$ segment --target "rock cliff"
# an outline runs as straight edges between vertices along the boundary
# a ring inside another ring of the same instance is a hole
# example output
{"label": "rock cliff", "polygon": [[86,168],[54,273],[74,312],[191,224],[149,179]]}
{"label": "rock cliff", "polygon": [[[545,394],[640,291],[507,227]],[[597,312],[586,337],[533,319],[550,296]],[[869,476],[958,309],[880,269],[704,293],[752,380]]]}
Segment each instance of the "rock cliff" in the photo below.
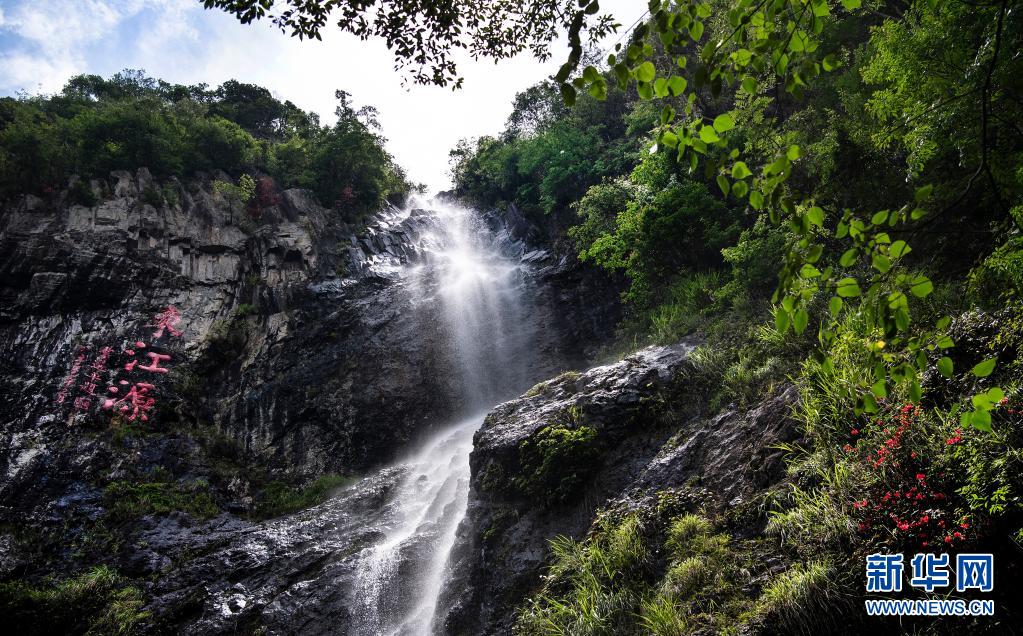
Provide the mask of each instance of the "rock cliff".
{"label": "rock cliff", "polygon": [[700,503],[710,508],[733,509],[747,504],[784,475],[782,452],[772,447],[797,437],[797,426],[789,414],[798,394],[791,386],[749,411],[727,410],[709,417],[704,411],[704,389],[699,372],[689,360],[690,343],[644,349],[616,363],[558,377],[538,385],[525,395],[494,408],[474,438],[468,513],[460,529],[461,542],[456,550],[446,630],[454,634],[510,634],[516,610],[540,584],[540,575],[549,555],[549,541],[559,535],[582,538],[594,522],[599,509],[646,506],[661,493],[699,488]]}
{"label": "rock cliff", "polygon": [[[43,573],[56,563],[109,560],[116,545],[118,566],[146,573],[166,562],[130,547],[141,527],[96,541],[95,531],[117,506],[117,493],[142,487],[179,497],[170,508],[193,507],[208,516],[220,510],[249,514],[269,479],[306,480],[325,473],[355,474],[387,462],[413,439],[473,407],[459,387],[429,278],[415,286],[401,273],[413,262],[431,266],[425,238],[433,219],[430,210],[386,210],[356,228],[300,190],[279,192],[261,205],[242,206],[217,193],[214,180],[230,181],[223,173],[156,182],[142,169],[70,187],[46,200],[28,195],[4,208],[0,217],[0,382],[5,397],[0,407],[0,523],[20,525],[19,535],[6,534],[0,567],[6,574]],[[508,249],[531,256],[522,263],[537,292],[538,318],[549,326],[549,336],[537,343],[537,378],[579,363],[615,323],[614,294],[585,298],[570,290],[588,276],[569,264],[510,240]],[[152,526],[153,497],[143,492],[140,508],[124,514]],[[40,545],[56,551],[45,559],[33,552]],[[217,516],[215,527],[236,522]]]}

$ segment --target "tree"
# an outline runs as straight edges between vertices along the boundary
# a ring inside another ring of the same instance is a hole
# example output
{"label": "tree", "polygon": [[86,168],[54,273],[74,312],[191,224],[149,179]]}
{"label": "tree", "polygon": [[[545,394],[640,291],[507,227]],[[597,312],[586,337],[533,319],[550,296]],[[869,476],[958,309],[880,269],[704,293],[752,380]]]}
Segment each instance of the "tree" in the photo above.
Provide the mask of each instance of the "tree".
{"label": "tree", "polygon": [[233,14],[244,24],[268,17],[284,31],[300,38],[322,39],[322,32],[330,20],[341,30],[362,38],[381,37],[394,54],[397,68],[406,70],[415,83],[462,86],[452,53],[463,49],[474,59],[487,57],[497,60],[509,58],[528,49],[540,60],[551,57],[551,45],[563,31],[567,32],[577,62],[581,56],[581,33],[586,29],[594,41],[613,31],[614,23],[610,15],[595,16],[599,10],[597,0],[579,4],[574,0],[499,0],[483,2],[475,0],[315,0],[302,2],[275,0],[203,0],[205,8],[218,8]]}

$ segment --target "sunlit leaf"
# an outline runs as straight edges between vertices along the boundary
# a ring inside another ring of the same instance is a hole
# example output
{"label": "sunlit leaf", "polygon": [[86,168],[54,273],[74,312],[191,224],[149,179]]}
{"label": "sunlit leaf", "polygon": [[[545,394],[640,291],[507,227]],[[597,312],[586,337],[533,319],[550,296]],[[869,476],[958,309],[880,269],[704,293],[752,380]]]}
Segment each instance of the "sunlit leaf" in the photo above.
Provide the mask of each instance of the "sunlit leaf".
{"label": "sunlit leaf", "polygon": [[992,373],[996,365],[997,358],[989,358],[975,365],[972,370],[973,375],[980,377],[987,377]]}

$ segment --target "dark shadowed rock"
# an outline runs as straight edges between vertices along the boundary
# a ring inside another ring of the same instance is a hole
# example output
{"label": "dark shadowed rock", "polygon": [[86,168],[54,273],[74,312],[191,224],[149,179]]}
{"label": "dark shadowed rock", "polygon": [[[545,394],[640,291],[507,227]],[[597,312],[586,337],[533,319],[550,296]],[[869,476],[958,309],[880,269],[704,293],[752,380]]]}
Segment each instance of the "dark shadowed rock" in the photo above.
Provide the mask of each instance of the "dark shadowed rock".
{"label": "dark shadowed rock", "polygon": [[[647,348],[611,365],[594,368],[582,374],[568,374],[539,385],[524,396],[495,407],[476,436],[471,462],[472,475],[468,514],[460,528],[460,543],[455,549],[446,630],[454,634],[507,634],[514,623],[514,610],[539,584],[539,574],[548,554],[548,541],[559,534],[580,538],[592,524],[597,508],[644,500],[655,492],[697,483],[718,499],[735,505],[778,480],[784,472],[780,453],[770,447],[796,437],[796,425],[789,412],[798,395],[791,386],[748,412],[727,411],[711,418],[702,414],[704,400],[688,356],[692,346],[686,342],[675,346]],[[568,497],[545,501],[528,488],[535,466],[523,466],[529,442],[551,427],[579,430],[585,426],[593,431],[587,465],[561,465],[565,473],[554,477],[577,482]]]}

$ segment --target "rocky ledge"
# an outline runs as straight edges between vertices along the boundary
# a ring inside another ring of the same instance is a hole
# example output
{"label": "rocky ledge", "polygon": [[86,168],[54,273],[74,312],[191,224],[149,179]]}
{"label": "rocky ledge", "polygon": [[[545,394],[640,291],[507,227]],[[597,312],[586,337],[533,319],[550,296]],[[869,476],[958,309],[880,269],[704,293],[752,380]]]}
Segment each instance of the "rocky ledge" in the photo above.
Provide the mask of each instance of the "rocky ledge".
{"label": "rocky ledge", "polygon": [[460,528],[460,544],[456,549],[446,630],[455,634],[511,634],[516,609],[540,583],[540,576],[548,555],[548,542],[559,534],[581,539],[591,526],[599,508],[645,506],[658,492],[698,488],[707,506],[742,507],[784,475],[782,453],[772,447],[797,437],[797,427],[789,413],[798,395],[793,386],[784,389],[749,411],[727,410],[711,417],[703,412],[705,380],[689,358],[693,343],[644,349],[618,362],[579,373],[568,373],[534,387],[528,394],[494,408],[476,435],[471,462],[472,475],[467,516]]}

